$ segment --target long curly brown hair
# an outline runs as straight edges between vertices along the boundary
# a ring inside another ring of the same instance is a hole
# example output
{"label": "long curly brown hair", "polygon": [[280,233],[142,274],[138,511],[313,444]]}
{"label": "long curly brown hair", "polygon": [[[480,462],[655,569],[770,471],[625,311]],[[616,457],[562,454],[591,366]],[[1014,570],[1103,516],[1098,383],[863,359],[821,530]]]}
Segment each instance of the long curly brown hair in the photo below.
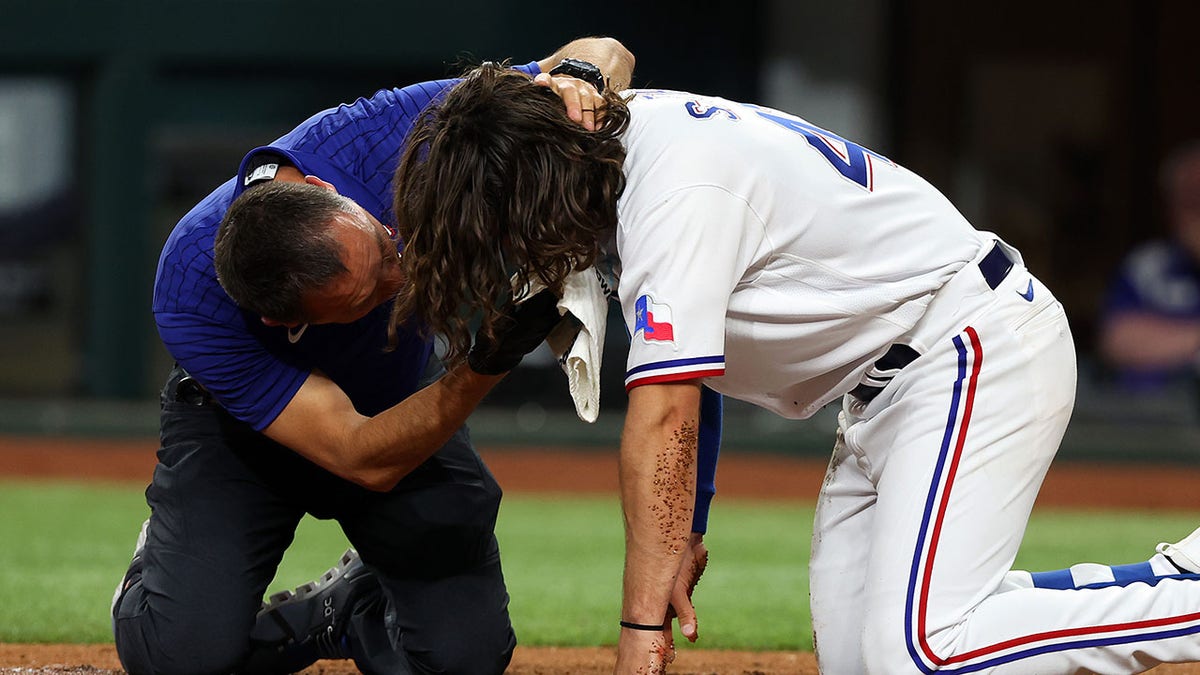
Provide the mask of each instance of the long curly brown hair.
{"label": "long curly brown hair", "polygon": [[606,107],[597,131],[588,131],[567,117],[563,102],[547,88],[533,84],[529,76],[500,65],[486,64],[469,72],[439,103],[426,110],[413,129],[395,175],[395,211],[404,248],[401,264],[408,282],[396,300],[393,327],[414,318],[445,337],[447,362],[457,364],[471,348],[471,323],[475,315],[482,314],[480,329],[494,339],[496,322],[513,296],[511,275],[516,274],[518,289],[534,278],[559,292],[569,271],[590,266],[617,226],[616,204],[625,184],[622,167],[626,152],[619,138],[629,124],[629,110],[615,93],[606,92]]}

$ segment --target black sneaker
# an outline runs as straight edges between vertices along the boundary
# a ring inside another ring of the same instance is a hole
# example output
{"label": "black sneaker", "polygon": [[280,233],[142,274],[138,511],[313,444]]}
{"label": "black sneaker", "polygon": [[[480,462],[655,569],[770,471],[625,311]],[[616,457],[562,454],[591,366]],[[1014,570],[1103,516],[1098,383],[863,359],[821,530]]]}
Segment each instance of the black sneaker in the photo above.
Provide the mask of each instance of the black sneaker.
{"label": "black sneaker", "polygon": [[319,659],[350,659],[346,629],[352,613],[364,598],[380,595],[380,587],[375,576],[368,571],[355,551],[351,548],[341,558],[338,564],[314,581],[304,584],[292,591],[284,591],[272,595],[259,611],[251,635],[252,653],[241,670],[250,673],[288,673],[302,670]]}
{"label": "black sneaker", "polygon": [[126,592],[142,573],[142,555],[147,539],[149,519],[145,519],[136,541],[134,550],[129,567],[122,579],[115,589],[110,608],[110,613],[115,633],[117,610]]}

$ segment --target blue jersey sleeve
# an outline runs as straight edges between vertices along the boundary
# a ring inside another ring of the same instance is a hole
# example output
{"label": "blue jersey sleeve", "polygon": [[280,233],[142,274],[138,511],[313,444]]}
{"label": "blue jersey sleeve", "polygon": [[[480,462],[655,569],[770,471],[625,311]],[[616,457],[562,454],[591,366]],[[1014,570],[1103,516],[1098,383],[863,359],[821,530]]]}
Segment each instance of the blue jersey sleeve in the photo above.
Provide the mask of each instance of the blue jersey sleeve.
{"label": "blue jersey sleeve", "polygon": [[[423,82],[399,88],[381,90],[369,98],[365,98],[318,113],[287,135],[278,140],[275,145],[320,155],[338,164],[371,188],[378,189],[385,197],[390,191],[390,182],[406,138],[416,121],[431,102],[441,99],[460,79],[442,79]],[[535,61],[515,68],[533,76],[541,72]]]}
{"label": "blue jersey sleeve", "polygon": [[272,423],[292,399],[309,374],[309,369],[285,362],[267,350],[240,321],[215,321],[199,314],[167,312],[159,312],[155,317],[164,345],[183,369],[198,379],[232,416],[248,423],[258,432]]}
{"label": "blue jersey sleeve", "polygon": [[715,477],[722,435],[723,399],[720,394],[706,387],[702,387],[698,438],[696,499],[692,531],[705,534],[711,501],[715,495]]}
{"label": "blue jersey sleeve", "polygon": [[[398,88],[380,90],[371,96],[319,112],[270,145],[254,149],[243,158],[234,198],[245,189],[245,171],[252,158],[262,151],[283,155],[303,171],[321,172],[320,178],[333,182],[342,191],[342,184],[355,183],[358,190],[349,195],[386,223],[394,222],[391,199],[393,176],[409,132],[430,103],[441,99],[460,79],[445,79],[422,82]],[[533,76],[541,72],[535,61],[515,68]]]}
{"label": "blue jersey sleeve", "polygon": [[540,67],[536,61],[524,65],[514,66],[514,69],[524,72],[529,75],[534,76],[541,73]]}

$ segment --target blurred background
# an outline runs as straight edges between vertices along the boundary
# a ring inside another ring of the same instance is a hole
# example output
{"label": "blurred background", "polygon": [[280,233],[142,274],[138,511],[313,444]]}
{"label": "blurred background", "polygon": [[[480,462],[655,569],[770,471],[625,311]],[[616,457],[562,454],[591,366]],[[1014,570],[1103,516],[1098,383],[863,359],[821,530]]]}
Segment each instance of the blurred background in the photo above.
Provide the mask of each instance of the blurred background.
{"label": "blurred background", "polygon": [[[1082,458],[1200,460],[1197,350],[1131,367],[1104,337],[1117,312],[1112,290],[1128,254],[1175,231],[1160,173],[1165,158],[1200,136],[1200,76],[1190,47],[1200,5],[1189,0],[965,3],[954,0],[891,0],[692,2],[411,2],[280,0],[91,0],[0,1],[0,432],[128,436],[156,433],[157,391],[170,365],[150,317],[150,293],[160,247],[179,216],[234,172],[244,152],[275,138],[320,109],[387,87],[454,75],[463,63],[510,58],[519,64],[543,57],[575,37],[600,34],[618,37],[639,59],[633,86],[692,90],[782,108],[870,147],[923,176],[949,196],[977,227],[997,233],[1022,250],[1028,265],[1066,304],[1081,356],[1079,406],[1062,454]],[[489,399],[471,422],[481,442],[614,445],[623,406],[623,334],[609,330],[601,420],[593,427],[576,420],[561,372],[547,352],[529,359]],[[828,410],[811,423],[789,422],[731,403],[725,447],[803,454],[827,454],[834,429]],[[1200,277],[1185,255],[1164,279],[1145,281],[1172,298],[1157,328],[1185,342],[1200,322]],[[1156,270],[1143,264],[1125,277],[1144,280]]]}

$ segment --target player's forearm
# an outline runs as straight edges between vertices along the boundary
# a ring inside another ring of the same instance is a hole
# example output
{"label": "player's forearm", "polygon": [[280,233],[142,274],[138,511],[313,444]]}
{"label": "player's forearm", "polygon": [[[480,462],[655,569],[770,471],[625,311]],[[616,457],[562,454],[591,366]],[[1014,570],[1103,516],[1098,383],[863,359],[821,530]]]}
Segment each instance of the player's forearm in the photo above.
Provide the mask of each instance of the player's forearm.
{"label": "player's forearm", "polygon": [[[696,437],[698,417],[698,392],[677,389],[688,385],[651,385],[635,389],[631,394],[621,448],[620,467],[621,494],[626,526],[626,545],[623,614],[624,621],[656,625],[663,621],[681,558],[688,544],[692,524],[696,462]],[[677,396],[662,390],[672,388]]]}
{"label": "player's forearm", "polygon": [[631,82],[635,63],[635,57],[616,39],[605,37],[589,37],[575,40],[560,48],[553,54],[538,62],[539,68],[544,72],[548,72],[564,58],[575,58],[590,62],[598,67],[605,76],[610,89],[618,91],[628,88]]}
{"label": "player's forearm", "polygon": [[352,480],[370,489],[388,491],[401,479],[439,450],[464,423],[487,393],[502,379],[503,375],[489,376],[477,374],[463,364],[395,406],[370,418],[366,418],[349,433],[343,442],[353,458]]}

